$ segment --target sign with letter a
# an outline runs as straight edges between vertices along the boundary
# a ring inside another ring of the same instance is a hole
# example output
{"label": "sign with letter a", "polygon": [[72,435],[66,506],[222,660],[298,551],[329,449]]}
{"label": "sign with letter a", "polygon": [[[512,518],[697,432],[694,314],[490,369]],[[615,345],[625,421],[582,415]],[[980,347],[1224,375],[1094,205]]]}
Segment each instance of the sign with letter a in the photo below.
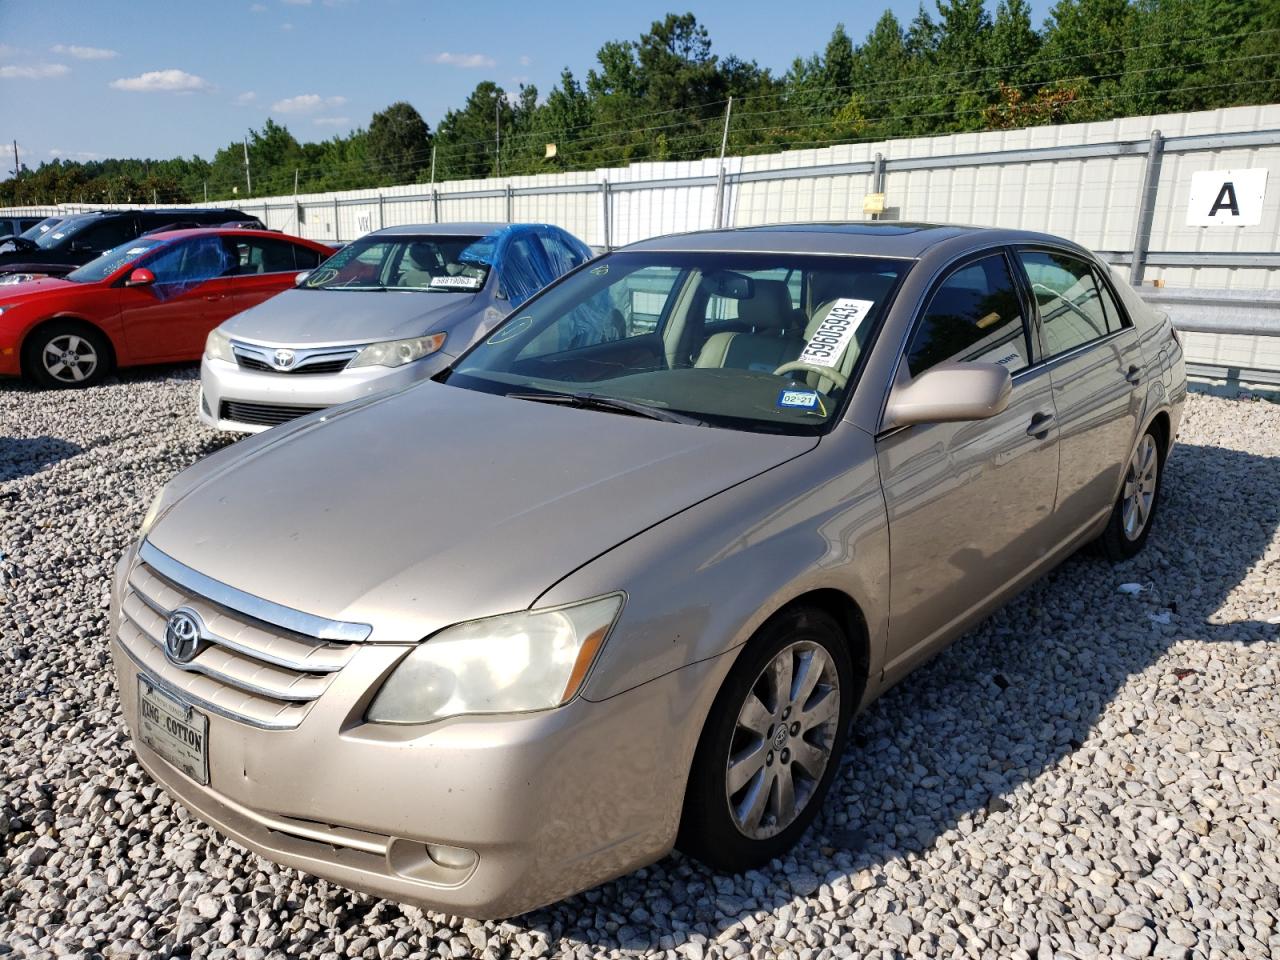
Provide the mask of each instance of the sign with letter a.
{"label": "sign with letter a", "polygon": [[1186,222],[1187,226],[1211,226],[1222,225],[1237,226],[1258,225],[1261,221],[1268,172],[1266,168],[1241,170],[1203,171],[1193,173]]}

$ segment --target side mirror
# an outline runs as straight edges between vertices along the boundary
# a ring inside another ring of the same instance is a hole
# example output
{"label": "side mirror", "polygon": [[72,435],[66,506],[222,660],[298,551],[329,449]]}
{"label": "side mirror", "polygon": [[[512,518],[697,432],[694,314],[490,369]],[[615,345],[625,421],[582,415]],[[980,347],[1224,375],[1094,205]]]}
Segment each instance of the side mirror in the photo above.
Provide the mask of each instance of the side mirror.
{"label": "side mirror", "polygon": [[1012,387],[1011,375],[1001,364],[982,362],[950,362],[936,365],[918,376],[895,386],[890,395],[883,424],[885,429],[923,423],[972,421],[990,418],[1005,410],[1008,405]]}
{"label": "side mirror", "polygon": [[295,286],[300,286],[308,279],[312,272],[313,271],[307,270],[297,273],[294,280]]}
{"label": "side mirror", "polygon": [[156,279],[153,272],[146,268],[137,268],[132,271],[125,282],[125,286],[130,287],[149,286],[155,283]]}

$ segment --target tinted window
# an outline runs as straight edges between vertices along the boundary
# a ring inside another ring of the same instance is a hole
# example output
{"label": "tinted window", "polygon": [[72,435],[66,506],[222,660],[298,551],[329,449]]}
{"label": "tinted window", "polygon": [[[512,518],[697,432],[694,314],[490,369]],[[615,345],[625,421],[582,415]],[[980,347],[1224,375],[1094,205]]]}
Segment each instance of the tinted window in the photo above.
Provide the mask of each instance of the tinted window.
{"label": "tinted window", "polygon": [[99,282],[127,264],[138,259],[161,246],[163,241],[140,238],[120,245],[104,253],[95,259],[68,274],[65,279],[74,282]]}
{"label": "tinted window", "polygon": [[1097,278],[1089,263],[1069,255],[1038,251],[1020,252],[1019,257],[1027,274],[1039,308],[1047,357],[1055,356],[1105,336],[1110,330],[1119,329],[1119,316],[1113,300],[1109,304],[1113,318],[1109,328],[1107,312]]}
{"label": "tinted window", "polygon": [[1013,374],[1029,365],[1030,351],[1020,302],[1005,257],[993,255],[963,266],[949,276],[932,296],[908,350],[909,373],[915,376],[942,362],[977,361],[1001,363]]}
{"label": "tinted window", "polygon": [[253,237],[228,237],[223,239],[230,252],[232,259],[231,270],[236,275],[251,275],[288,272],[314,267],[319,260],[313,253],[309,260],[297,258],[296,252],[311,253],[284,240]]}
{"label": "tinted window", "polygon": [[211,236],[180,242],[163,250],[141,265],[151,270],[156,278],[154,288],[170,295],[210,279],[224,275],[232,266],[232,262],[219,237]]}
{"label": "tinted window", "polygon": [[95,251],[106,251],[137,236],[137,227],[133,216],[110,218],[93,223],[77,233],[73,239],[73,244],[77,246],[83,245]]}

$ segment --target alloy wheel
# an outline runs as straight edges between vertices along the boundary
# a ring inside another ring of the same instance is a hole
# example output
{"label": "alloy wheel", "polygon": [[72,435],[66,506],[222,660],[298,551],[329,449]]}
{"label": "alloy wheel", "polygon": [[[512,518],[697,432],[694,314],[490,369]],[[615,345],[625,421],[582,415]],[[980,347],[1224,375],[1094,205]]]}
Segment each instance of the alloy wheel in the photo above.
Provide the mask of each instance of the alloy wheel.
{"label": "alloy wheel", "polygon": [[98,369],[99,357],[92,344],[85,338],[75,334],[61,334],[51,339],[44,347],[41,353],[41,361],[48,374],[55,379],[64,383],[79,383],[91,376]]}
{"label": "alloy wheel", "polygon": [[1145,529],[1151,514],[1157,490],[1159,460],[1155,439],[1148,433],[1143,436],[1127,467],[1123,493],[1122,526],[1126,538],[1131,541],[1137,540]]}
{"label": "alloy wheel", "polygon": [[759,674],[739,712],[727,759],[726,793],[732,819],[739,832],[751,839],[767,839],[788,828],[797,818],[813,796],[831,759],[841,707],[840,681],[835,665],[825,649],[810,641],[798,641],[783,648]]}

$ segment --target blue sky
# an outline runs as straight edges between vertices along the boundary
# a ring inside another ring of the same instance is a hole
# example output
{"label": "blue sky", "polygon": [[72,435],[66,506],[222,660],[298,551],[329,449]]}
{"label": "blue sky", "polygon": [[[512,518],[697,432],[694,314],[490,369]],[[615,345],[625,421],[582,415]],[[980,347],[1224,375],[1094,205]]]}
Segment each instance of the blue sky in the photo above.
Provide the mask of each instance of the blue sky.
{"label": "blue sky", "polygon": [[[423,0],[133,0],[0,0],[0,142],[18,141],[23,163],[30,166],[59,155],[67,158],[205,156],[270,116],[287,125],[300,140],[320,140],[367,124],[372,112],[402,98],[414,104],[434,128],[447,108],[459,106],[478,81],[490,79],[509,89],[532,81],[545,96],[566,64],[582,80],[603,41],[635,38],[667,12],[691,9],[710,30],[715,52],[741,56],[783,73],[794,57],[821,49],[837,22],[843,21],[856,42],[863,38],[887,5],[906,23],[916,14],[917,0],[783,2],[759,0],[564,2],[557,0],[445,3]],[[1051,0],[1032,0],[1038,26],[1047,13]],[[1,152],[0,172],[7,176],[13,159]]]}

